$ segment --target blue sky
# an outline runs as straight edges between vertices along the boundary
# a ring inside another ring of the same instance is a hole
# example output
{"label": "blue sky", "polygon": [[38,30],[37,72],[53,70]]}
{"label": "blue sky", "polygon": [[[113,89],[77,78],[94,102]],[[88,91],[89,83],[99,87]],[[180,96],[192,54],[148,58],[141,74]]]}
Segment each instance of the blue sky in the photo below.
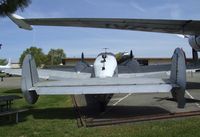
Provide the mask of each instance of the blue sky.
{"label": "blue sky", "polygon": [[[106,47],[113,53],[133,50],[134,55],[137,57],[171,57],[174,49],[177,47],[181,47],[185,50],[187,57],[191,57],[191,49],[188,43],[187,39],[180,38],[173,34],[168,34],[144,32],[116,30],[102,29],[81,28],[63,27],[44,27],[34,26],[34,31],[28,31],[20,29],[11,21],[7,18],[0,18],[0,43],[4,44],[0,52],[0,58],[12,58],[13,60],[17,60],[23,51],[31,46],[41,47],[46,54],[51,48],[62,48],[66,51],[67,57],[80,57],[81,52],[84,52],[86,57],[94,57]],[[74,17],[117,18],[143,18],[154,19],[158,18],[165,19],[200,19],[199,9],[200,1],[198,0],[147,0],[74,0],[59,0],[55,1],[45,0],[32,0],[32,3],[23,12],[19,11],[16,13],[26,18],[39,17]]]}

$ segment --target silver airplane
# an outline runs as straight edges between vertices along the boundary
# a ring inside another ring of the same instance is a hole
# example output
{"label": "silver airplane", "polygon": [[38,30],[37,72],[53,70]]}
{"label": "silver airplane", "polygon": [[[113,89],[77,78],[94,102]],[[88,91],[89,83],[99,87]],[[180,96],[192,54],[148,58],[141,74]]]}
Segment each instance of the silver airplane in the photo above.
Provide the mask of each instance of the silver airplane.
{"label": "silver airplane", "polygon": [[[34,59],[31,55],[27,55],[23,61],[22,70],[21,88],[25,98],[28,103],[33,104],[38,100],[39,95],[82,95],[95,97],[95,98],[101,107],[105,107],[108,101],[107,100],[112,94],[121,93],[148,93],[171,92],[173,97],[177,102],[179,108],[184,108],[185,104],[185,99],[184,97],[186,85],[186,69],[185,54],[183,50],[177,47],[174,52],[171,65],[164,66],[160,65],[144,67],[140,66],[138,62],[130,56],[131,58],[118,65],[114,54],[107,52],[100,53],[96,58],[96,59],[92,68],[83,60],[75,65],[75,71],[71,72],[51,70],[39,70],[36,68]],[[189,43],[193,50],[193,58],[196,62],[198,60],[198,56],[197,52],[200,51],[200,21],[186,20],[175,20],[137,19],[91,18],[39,18],[25,19],[17,15],[8,15],[11,20],[20,28],[28,30],[32,30],[31,25],[58,26],[85,27],[130,30],[169,33],[176,34],[189,35]],[[170,76],[166,79],[161,78],[160,74],[170,69]],[[40,78],[50,79],[50,81],[40,81]]]}

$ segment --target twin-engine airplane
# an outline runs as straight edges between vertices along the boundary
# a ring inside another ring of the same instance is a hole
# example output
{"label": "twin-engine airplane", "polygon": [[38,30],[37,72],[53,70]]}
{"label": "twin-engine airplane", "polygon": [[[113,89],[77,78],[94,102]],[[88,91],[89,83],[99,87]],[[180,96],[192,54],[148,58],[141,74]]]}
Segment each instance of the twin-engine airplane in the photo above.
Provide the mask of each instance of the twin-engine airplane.
{"label": "twin-engine airplane", "polygon": [[[104,52],[98,55],[94,63],[93,67],[91,67],[83,60],[76,65],[75,72],[62,72],[51,70],[41,70],[37,71],[33,57],[31,55],[27,55],[23,61],[22,70],[22,81],[21,88],[25,98],[28,103],[33,104],[37,101],[39,95],[85,95],[86,99],[89,96],[91,100],[95,100],[93,104],[99,103],[100,108],[104,108],[108,102],[108,100],[112,94],[119,93],[144,93],[167,92],[171,91],[173,98],[177,100],[178,106],[180,108],[184,108],[185,104],[185,99],[184,97],[186,85],[186,68],[185,55],[182,49],[177,48],[172,56],[171,73],[169,79],[163,79],[155,73],[148,73],[150,72],[165,71],[170,70],[169,65],[146,66],[146,67],[139,66],[137,61],[132,56],[127,60],[118,65],[114,54],[108,52]],[[200,21],[186,20],[166,20],[144,19],[121,19],[89,18],[41,18],[25,19],[17,15],[9,15],[9,18],[21,28],[28,30],[32,30],[31,25],[58,26],[84,27],[101,28],[106,28],[128,30],[132,30],[153,32],[157,32],[177,34],[189,35],[189,43],[193,50],[193,57],[196,62],[198,59],[197,52],[200,51]],[[40,81],[39,78],[47,75],[54,81]]]}

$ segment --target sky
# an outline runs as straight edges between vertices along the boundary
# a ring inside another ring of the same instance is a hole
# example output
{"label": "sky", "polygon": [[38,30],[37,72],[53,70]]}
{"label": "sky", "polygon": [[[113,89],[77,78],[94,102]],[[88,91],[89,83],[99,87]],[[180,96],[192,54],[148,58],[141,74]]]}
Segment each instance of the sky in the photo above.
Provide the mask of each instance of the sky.
{"label": "sky", "polygon": [[[103,48],[109,48],[108,51],[115,53],[133,50],[134,56],[137,57],[171,57],[175,48],[179,47],[184,49],[187,57],[191,57],[191,49],[187,39],[180,38],[174,34],[169,34],[145,32],[120,30],[102,29],[86,28],[39,26],[34,26],[32,31],[29,31],[20,29],[7,17],[4,18],[0,17],[0,42],[3,46],[0,50],[0,58],[10,58],[13,60],[17,61],[24,50],[32,46],[35,46],[43,49],[44,53],[46,53],[52,48],[63,48],[68,57],[80,57],[83,51],[86,57],[96,57],[98,53],[104,51]],[[58,1],[50,0],[32,0],[32,3],[23,11],[18,11],[15,13],[25,18],[55,18],[59,17],[62,18],[66,17],[73,18],[79,17],[84,18],[84,17],[93,18],[133,18],[156,19],[191,19],[196,20],[200,19],[199,9],[200,1],[198,0],[144,0],[56,0]]]}

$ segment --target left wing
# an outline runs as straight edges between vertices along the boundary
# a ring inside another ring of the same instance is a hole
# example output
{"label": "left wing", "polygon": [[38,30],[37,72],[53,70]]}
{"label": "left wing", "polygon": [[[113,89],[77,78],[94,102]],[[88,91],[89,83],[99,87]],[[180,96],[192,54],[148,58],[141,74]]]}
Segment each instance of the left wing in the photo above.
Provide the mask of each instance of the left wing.
{"label": "left wing", "polygon": [[[38,77],[42,79],[51,80],[63,80],[67,78],[81,78],[79,79],[85,78],[89,78],[91,77],[91,73],[78,73],[74,71],[73,72],[71,71],[63,71],[57,70],[41,69],[37,69],[38,73]],[[22,69],[6,69],[5,72],[6,73],[13,75],[21,76],[22,74]]]}
{"label": "left wing", "polygon": [[143,31],[152,32],[171,33],[176,34],[195,35],[199,35],[200,33],[200,21],[198,20],[182,20],[152,19],[135,19],[115,18],[35,18],[25,19],[17,15],[11,14],[13,15],[8,15],[9,18],[18,25],[18,27],[25,29],[30,30],[32,29],[31,25],[55,26],[59,26],[80,27],[101,28],[102,28],[129,30]]}

